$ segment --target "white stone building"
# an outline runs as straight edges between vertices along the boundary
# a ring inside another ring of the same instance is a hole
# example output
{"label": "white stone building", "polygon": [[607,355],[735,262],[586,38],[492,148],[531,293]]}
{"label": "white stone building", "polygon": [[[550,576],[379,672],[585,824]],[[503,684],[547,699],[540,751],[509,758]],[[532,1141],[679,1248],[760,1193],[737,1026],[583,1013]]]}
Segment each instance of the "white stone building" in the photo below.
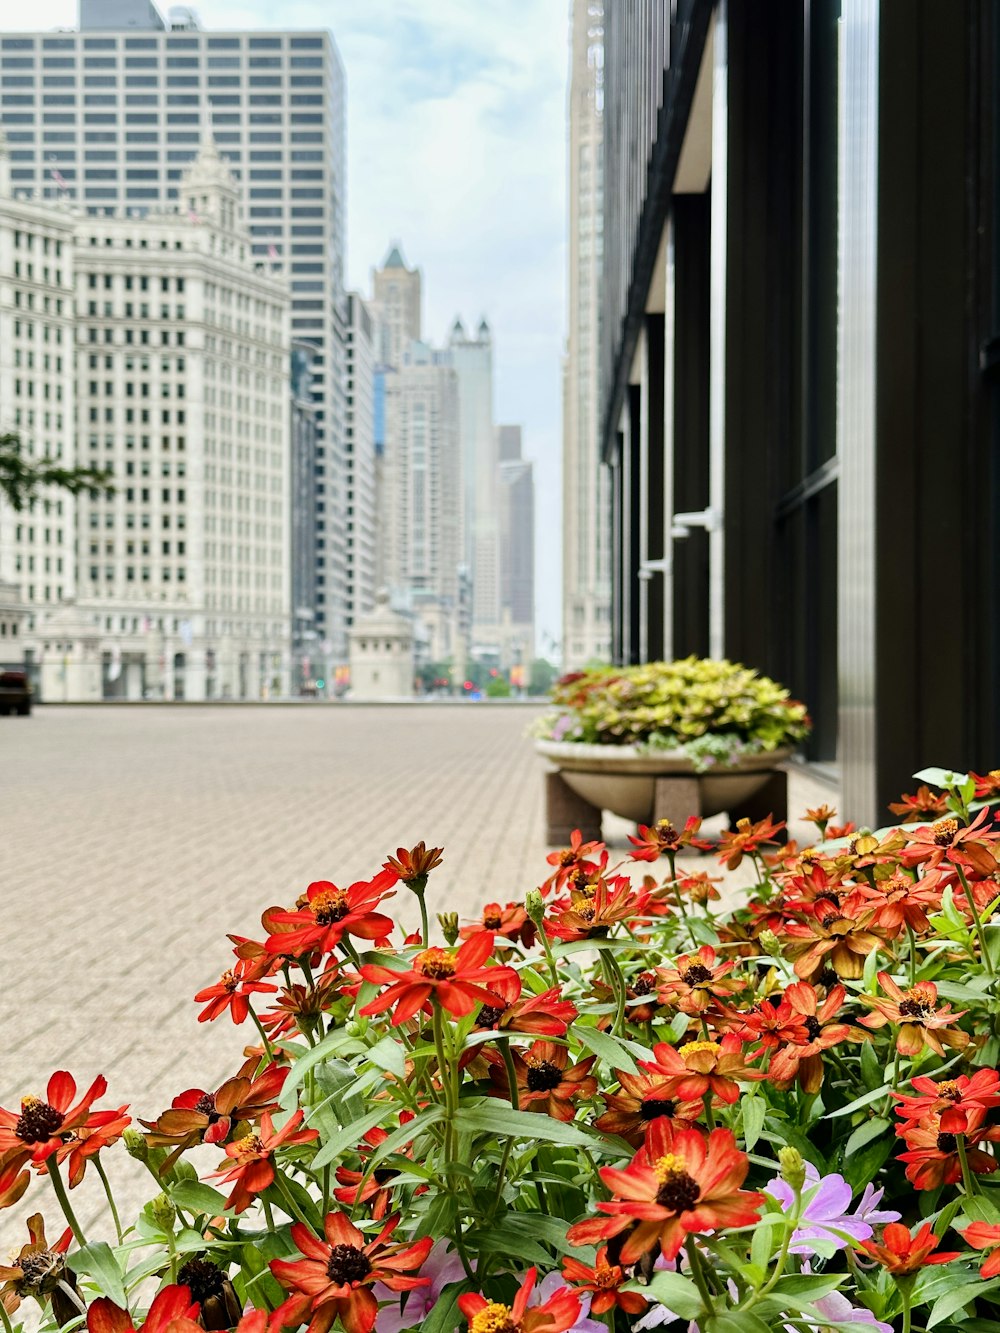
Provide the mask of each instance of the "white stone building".
{"label": "white stone building", "polygon": [[78,500],[78,607],[92,616],[101,634],[104,696],[179,698],[265,698],[288,691],[290,629],[289,434],[289,299],[286,281],[253,257],[238,187],[210,139],[182,179],[182,209],[136,219],[120,214],[79,218],[76,243],[78,418],[79,460],[114,472],[115,494]]}
{"label": "white stone building", "polygon": [[601,466],[599,454],[599,318],[603,239],[603,0],[573,0],[569,97],[568,331],[563,388],[563,662],[565,669],[579,668],[592,659],[611,660],[610,578],[611,520],[607,469]]}
{"label": "white stone building", "polygon": [[411,697],[414,692],[414,628],[410,618],[392,609],[388,589],[379,589],[374,608],[365,615],[357,618],[350,634],[350,690],[352,698],[358,700],[397,699]]}
{"label": "white stone building", "polygon": [[374,412],[374,386],[377,328],[370,309],[359,294],[351,292],[348,296],[346,414],[346,452],[347,470],[346,521],[347,620],[349,626],[374,606],[376,586],[376,466]]}
{"label": "white stone building", "polygon": [[382,268],[372,270],[372,308],[378,324],[377,360],[382,365],[396,367],[401,365],[410,343],[422,338],[422,278],[420,270],[407,268],[399,242],[391,246]]}
{"label": "white stone building", "polygon": [[[47,457],[69,468],[75,464],[74,378],[73,215],[66,203],[11,198],[10,160],[5,136],[0,128],[0,434],[16,433],[30,458]],[[27,613],[27,630],[37,614],[75,596],[75,499],[64,491],[45,488],[31,511],[17,513],[0,499],[0,580],[15,587]],[[4,644],[0,657],[10,655]]]}

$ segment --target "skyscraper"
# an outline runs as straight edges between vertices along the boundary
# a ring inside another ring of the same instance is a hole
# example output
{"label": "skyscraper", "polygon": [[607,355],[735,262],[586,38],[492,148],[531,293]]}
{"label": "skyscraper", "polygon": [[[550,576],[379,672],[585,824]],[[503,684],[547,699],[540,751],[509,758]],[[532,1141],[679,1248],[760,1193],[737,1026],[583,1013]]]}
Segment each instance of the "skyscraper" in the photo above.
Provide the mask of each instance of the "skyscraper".
{"label": "skyscraper", "polygon": [[374,607],[376,590],[376,472],[374,404],[374,377],[377,328],[367,304],[356,292],[348,295],[346,454],[347,459],[346,544],[348,592],[347,613],[349,627]]}
{"label": "skyscraper", "polygon": [[533,464],[522,457],[522,432],[520,426],[500,425],[497,429],[498,451],[498,494],[501,628],[501,657],[503,666],[526,665],[534,654],[534,491]]}
{"label": "skyscraper", "polygon": [[603,0],[573,0],[569,96],[569,159],[568,330],[563,389],[563,660],[565,668],[578,668],[591,659],[610,660],[610,499],[606,469],[601,466],[599,446],[599,317],[603,243]]}
{"label": "skyscraper", "polygon": [[392,245],[382,267],[372,271],[373,296],[371,304],[379,325],[377,357],[380,364],[400,367],[410,342],[422,338],[422,277],[419,269],[409,269],[403,257],[401,245],[398,241]]}
{"label": "skyscraper", "polygon": [[50,199],[64,197],[92,212],[123,208],[140,213],[176,204],[181,175],[209,131],[243,189],[255,257],[281,264],[291,279],[293,335],[314,345],[312,389],[317,428],[315,561],[317,630],[337,659],[346,655],[346,610],[344,356],[346,309],[343,281],[345,210],[344,72],[330,32],[203,32],[188,11],[167,26],[151,0],[81,0],[80,31],[6,34],[0,40],[3,82],[0,94],[0,120],[10,139],[13,191],[37,192]]}

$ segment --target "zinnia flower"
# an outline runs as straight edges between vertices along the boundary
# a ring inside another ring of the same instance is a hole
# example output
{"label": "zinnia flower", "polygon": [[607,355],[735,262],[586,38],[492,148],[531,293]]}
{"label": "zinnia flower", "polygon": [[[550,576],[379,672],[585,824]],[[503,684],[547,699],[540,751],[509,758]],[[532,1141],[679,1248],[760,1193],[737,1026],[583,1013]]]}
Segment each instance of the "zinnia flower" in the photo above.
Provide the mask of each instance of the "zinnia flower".
{"label": "zinnia flower", "polygon": [[75,1318],[80,1311],[62,1290],[59,1283],[65,1282],[73,1291],[77,1291],[72,1272],[67,1268],[64,1257],[72,1239],[72,1231],[68,1227],[51,1247],[46,1240],[44,1222],[40,1214],[34,1214],[27,1219],[29,1242],[5,1265],[0,1265],[0,1303],[8,1314],[13,1314],[19,1307],[23,1298],[30,1296],[42,1302],[43,1298],[49,1298],[53,1305],[53,1313],[60,1326]]}
{"label": "zinnia flower", "polygon": [[242,1024],[248,1016],[250,1009],[249,994],[254,993],[274,993],[277,989],[276,985],[259,980],[260,963],[239,957],[233,967],[223,972],[218,983],[199,991],[194,997],[195,1003],[203,1003],[207,1006],[198,1016],[199,1022],[212,1021],[228,1010],[234,1024]]}
{"label": "zinnia flower", "polygon": [[719,843],[719,862],[731,870],[737,869],[741,863],[744,855],[753,855],[764,845],[776,843],[777,839],[776,835],[786,826],[782,820],[776,823],[769,817],[754,823],[748,818],[738,818],[735,830],[728,830],[722,833]]}
{"label": "zinnia flower", "polygon": [[639,1292],[621,1290],[623,1286],[631,1277],[620,1265],[609,1263],[607,1246],[599,1248],[593,1267],[589,1266],[572,1257],[563,1258],[562,1274],[574,1291],[588,1293],[591,1297],[590,1311],[598,1315],[619,1307],[627,1314],[640,1314],[647,1308],[648,1302]]}
{"label": "zinnia flower", "polygon": [[315,1129],[298,1130],[305,1113],[300,1109],[294,1112],[279,1130],[275,1130],[271,1113],[267,1110],[263,1114],[259,1130],[250,1133],[226,1146],[226,1158],[219,1169],[208,1177],[235,1184],[225,1206],[239,1212],[244,1211],[252,1201],[254,1195],[261,1193],[273,1182],[275,1174],[271,1158],[275,1149],[284,1145],[292,1146],[311,1141],[319,1137]]}
{"label": "zinnia flower", "polygon": [[896,1277],[915,1274],[924,1266],[946,1263],[960,1257],[960,1252],[948,1252],[934,1253],[941,1239],[933,1233],[929,1224],[924,1223],[913,1237],[907,1227],[897,1222],[885,1227],[881,1243],[870,1240],[861,1241],[861,1247],[874,1259]]}
{"label": "zinnia flower", "polygon": [[661,1116],[673,1121],[676,1128],[692,1128],[704,1107],[699,1100],[680,1101],[668,1094],[669,1084],[661,1077],[651,1074],[634,1074],[616,1069],[615,1074],[621,1089],[620,1093],[602,1092],[607,1109],[594,1123],[596,1128],[606,1134],[619,1136],[635,1147],[640,1147],[650,1123]]}
{"label": "zinnia flower", "polygon": [[987,1223],[982,1221],[975,1221],[966,1229],[960,1233],[967,1244],[976,1249],[988,1250],[989,1252],[980,1270],[981,1278],[988,1279],[1000,1274],[1000,1225]]}
{"label": "zinnia flower", "polygon": [[192,1322],[197,1317],[199,1309],[198,1303],[192,1300],[192,1293],[186,1285],[168,1285],[160,1290],[153,1299],[144,1320],[137,1324],[129,1311],[120,1307],[108,1298],[102,1297],[93,1301],[87,1309],[87,1328],[90,1333],[164,1333],[173,1320]]}
{"label": "zinnia flower", "polygon": [[375,910],[391,894],[386,891],[397,880],[394,873],[383,871],[370,882],[359,881],[343,889],[328,881],[316,881],[307,887],[305,905],[294,911],[271,909],[266,916],[270,933],[265,946],[273,954],[294,957],[318,952],[327,953],[335,950],[344,934],[378,942],[386,941],[394,926],[391,918]]}
{"label": "zinnia flower", "polygon": [[529,1302],[536,1279],[536,1268],[530,1268],[527,1273],[511,1306],[490,1300],[478,1293],[466,1293],[458,1297],[459,1308],[468,1322],[469,1333],[567,1333],[574,1325],[580,1313],[581,1299],[565,1287],[560,1288],[553,1296],[542,1304],[529,1307]]}
{"label": "zinnia flower", "polygon": [[896,1046],[901,1055],[916,1056],[927,1046],[942,1058],[945,1054],[945,1046],[961,1049],[969,1043],[969,1035],[954,1024],[968,1011],[953,1012],[949,1003],[938,1004],[936,985],[932,982],[919,982],[904,992],[887,972],[881,971],[876,976],[890,999],[862,994],[858,998],[876,1011],[857,1020],[863,1027],[878,1029],[890,1022],[899,1026]]}
{"label": "zinnia flower", "polygon": [[22,1161],[29,1159],[37,1166],[59,1150],[72,1134],[87,1123],[93,1101],[106,1093],[107,1083],[103,1075],[96,1078],[84,1096],[74,1104],[77,1088],[75,1081],[67,1071],[57,1071],[49,1078],[45,1100],[32,1095],[23,1097],[19,1113],[0,1108],[0,1160],[20,1156]]}
{"label": "zinnia flower", "polygon": [[[567,1047],[547,1041],[536,1041],[525,1051],[512,1049],[520,1108],[542,1112],[563,1122],[572,1120],[575,1113],[575,1098],[592,1096],[597,1090],[597,1081],[589,1073],[597,1057],[591,1056],[571,1066]],[[492,1066],[490,1076],[494,1085],[493,1094],[511,1100],[506,1068],[498,1054],[490,1052]]]}
{"label": "zinnia flower", "polygon": [[703,821],[694,815],[687,819],[684,829],[680,831],[666,818],[650,826],[639,824],[637,836],[629,834],[628,839],[636,849],[628,854],[633,861],[654,862],[664,855],[676,855],[684,846],[691,846],[704,851],[711,845],[695,839]]}
{"label": "zinnia flower", "polygon": [[960,1075],[956,1078],[938,1082],[925,1075],[913,1077],[910,1084],[919,1095],[892,1092],[898,1103],[895,1109],[898,1115],[906,1121],[918,1122],[935,1113],[940,1116],[940,1129],[946,1133],[959,1134],[967,1131],[971,1112],[974,1117],[1000,1104],[1000,1074],[995,1069],[979,1068],[970,1075]]}
{"label": "zinnia flower", "polygon": [[280,1307],[283,1325],[295,1325],[309,1316],[308,1333],[326,1333],[338,1317],[348,1333],[368,1333],[375,1327],[379,1302],[371,1287],[377,1282],[397,1293],[427,1285],[427,1279],[411,1275],[426,1259],[434,1243],[429,1235],[411,1244],[388,1242],[400,1219],[398,1214],[388,1219],[375,1239],[366,1243],[364,1236],[343,1213],[329,1213],[324,1222],[325,1241],[318,1239],[303,1223],[292,1224],[291,1235],[303,1258],[297,1261],[272,1259],[270,1269],[279,1282],[294,1294]]}
{"label": "zinnia flower", "polygon": [[766,1077],[763,1073],[747,1066],[742,1054],[742,1043],[734,1033],[726,1033],[720,1042],[708,1040],[696,1040],[675,1048],[666,1043],[657,1043],[652,1049],[653,1061],[639,1061],[640,1067],[662,1079],[669,1095],[684,1101],[696,1101],[709,1092],[729,1105],[739,1100],[739,1081],[758,1081]]}
{"label": "zinnia flower", "polygon": [[764,1195],[740,1189],[749,1169],[749,1158],[736,1148],[732,1131],[718,1127],[706,1138],[697,1130],[674,1131],[666,1119],[656,1119],[649,1126],[646,1143],[625,1169],[606,1167],[599,1174],[614,1197],[595,1206],[608,1217],[588,1219],[572,1226],[566,1235],[572,1245],[594,1244],[629,1231],[617,1254],[620,1263],[631,1265],[658,1246],[666,1260],[676,1257],[688,1234],[703,1234],[730,1227],[741,1227],[757,1221]]}
{"label": "zinnia flower", "polygon": [[426,1005],[432,996],[455,1017],[464,1017],[481,1005],[504,1009],[504,1000],[487,987],[491,981],[513,971],[506,968],[493,968],[484,966],[493,949],[493,934],[481,932],[464,942],[458,951],[434,947],[423,950],[414,957],[411,967],[401,972],[381,965],[365,964],[359,970],[365,980],[389,987],[384,992],[359,1010],[360,1016],[370,1016],[395,1007],[391,1022],[394,1027],[411,1018]]}

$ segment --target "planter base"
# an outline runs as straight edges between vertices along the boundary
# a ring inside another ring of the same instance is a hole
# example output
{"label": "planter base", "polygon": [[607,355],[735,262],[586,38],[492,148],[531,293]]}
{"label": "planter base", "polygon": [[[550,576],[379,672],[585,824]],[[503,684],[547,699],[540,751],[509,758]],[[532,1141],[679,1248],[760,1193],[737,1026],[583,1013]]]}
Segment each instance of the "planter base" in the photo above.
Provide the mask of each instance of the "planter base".
{"label": "planter base", "polygon": [[546,822],[546,844],[553,847],[564,847],[569,845],[573,831],[579,829],[585,841],[600,840],[602,836],[602,811],[583,798],[569,786],[559,772],[550,771],[545,774]]}

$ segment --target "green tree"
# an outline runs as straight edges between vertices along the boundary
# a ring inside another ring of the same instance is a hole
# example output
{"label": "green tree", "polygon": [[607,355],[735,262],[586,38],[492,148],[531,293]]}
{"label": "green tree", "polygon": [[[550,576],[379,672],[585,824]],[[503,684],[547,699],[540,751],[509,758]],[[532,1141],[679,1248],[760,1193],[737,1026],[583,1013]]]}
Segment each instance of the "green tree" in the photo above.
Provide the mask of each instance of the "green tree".
{"label": "green tree", "polygon": [[111,473],[97,468],[68,468],[56,460],[46,457],[37,460],[29,457],[20,437],[14,433],[0,434],[0,494],[16,512],[22,512],[31,508],[40,488],[47,486],[55,486],[77,495],[87,492],[112,493]]}
{"label": "green tree", "polygon": [[556,667],[544,657],[532,660],[529,671],[528,690],[529,695],[547,695],[557,675]]}
{"label": "green tree", "polygon": [[489,698],[508,698],[511,694],[511,687],[508,681],[504,676],[500,675],[489,679],[485,689],[486,696]]}

